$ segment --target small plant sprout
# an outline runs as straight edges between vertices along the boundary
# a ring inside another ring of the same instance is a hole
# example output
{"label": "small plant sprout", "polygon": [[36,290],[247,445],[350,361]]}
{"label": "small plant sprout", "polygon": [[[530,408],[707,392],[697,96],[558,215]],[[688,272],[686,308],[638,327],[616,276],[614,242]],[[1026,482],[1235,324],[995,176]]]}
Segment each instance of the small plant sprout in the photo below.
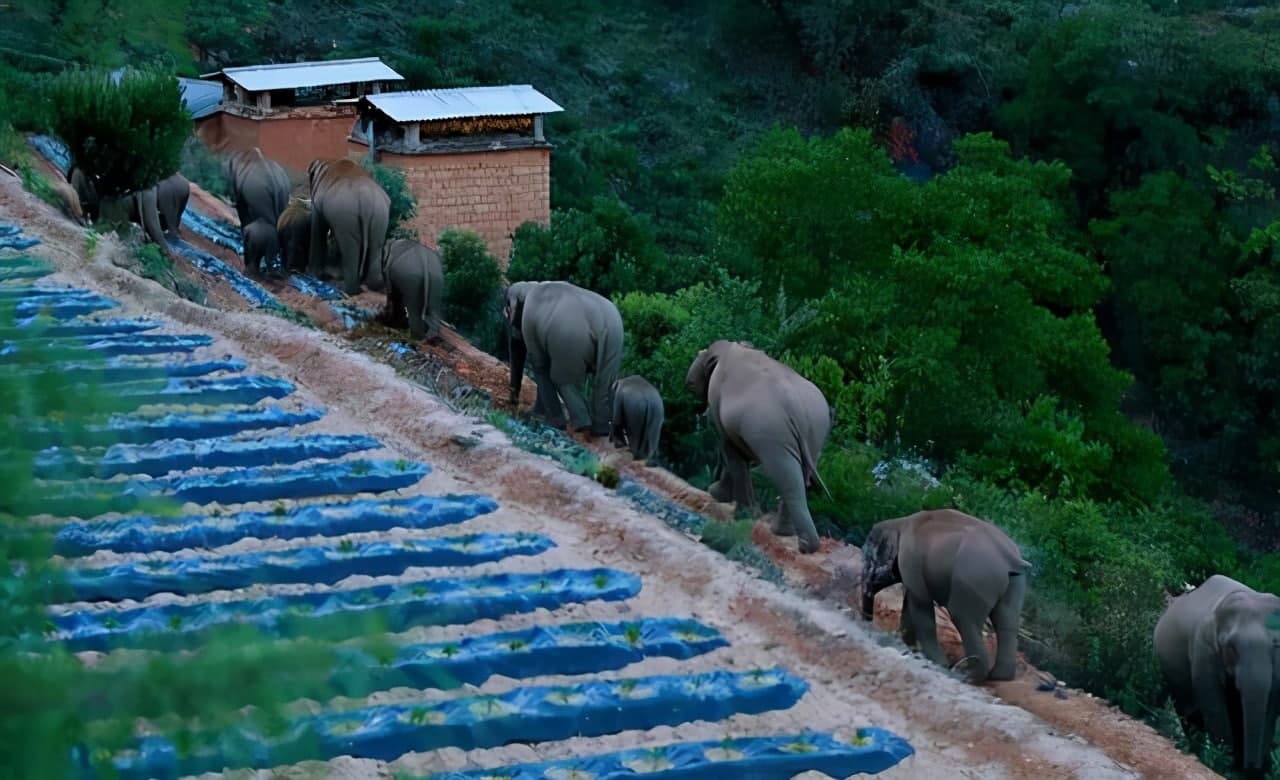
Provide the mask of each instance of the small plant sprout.
{"label": "small plant sprout", "polygon": [[351,473],[355,476],[363,476],[368,474],[371,469],[371,464],[365,460],[357,460],[352,463],[351,468]]}
{"label": "small plant sprout", "polygon": [[603,574],[598,574],[593,577],[592,581],[596,588],[602,590],[607,586],[608,582],[607,576]]}
{"label": "small plant sprout", "polygon": [[395,461],[394,466],[397,472],[401,472],[402,473],[408,469],[409,465],[409,461],[402,458]]}
{"label": "small plant sprout", "polygon": [[869,734],[863,729],[857,729],[853,736],[848,741],[852,746],[862,747],[871,744],[872,740]]}
{"label": "small plant sprout", "polygon": [[182,626],[184,622],[184,618],[179,614],[172,614],[168,621],[168,625],[171,630],[179,630]]}
{"label": "small plant sprout", "polygon": [[113,630],[119,627],[120,625],[119,621],[114,616],[109,616],[102,621],[103,627],[109,630]]}
{"label": "small plant sprout", "polygon": [[417,707],[411,710],[409,720],[411,724],[417,725],[421,725],[426,722],[428,711],[426,708]]}
{"label": "small plant sprout", "polygon": [[506,644],[511,651],[516,652],[525,648],[527,644],[524,640],[516,638],[511,640]]}
{"label": "small plant sprout", "polygon": [[645,750],[641,758],[632,760],[625,763],[628,768],[637,773],[649,773],[662,771],[673,767],[667,756],[667,749],[661,746]]}
{"label": "small plant sprout", "polygon": [[642,631],[638,624],[632,623],[627,625],[624,629],[623,635],[628,644],[634,647],[638,646],[641,642],[642,638]]}
{"label": "small plant sprout", "polygon": [[460,649],[457,645],[451,644],[445,646],[441,651],[446,658],[451,658],[459,654]]}
{"label": "small plant sprout", "polygon": [[788,743],[781,748],[789,753],[809,753],[818,751],[818,747],[808,741],[801,739]]}
{"label": "small plant sprout", "polygon": [[619,685],[620,692],[625,696],[631,694],[635,689],[637,685],[637,681],[633,679],[625,679],[620,682]]}
{"label": "small plant sprout", "polygon": [[350,554],[354,552],[356,548],[355,544],[351,539],[343,538],[337,546],[338,551],[345,554]]}
{"label": "small plant sprout", "polygon": [[535,586],[539,592],[546,592],[550,587],[550,581],[544,577],[539,579]]}
{"label": "small plant sprout", "polygon": [[285,515],[287,510],[283,502],[277,502],[274,506],[272,511],[274,515],[278,517]]}
{"label": "small plant sprout", "polygon": [[414,596],[420,598],[425,597],[429,592],[429,588],[424,585],[415,585],[411,591]]}

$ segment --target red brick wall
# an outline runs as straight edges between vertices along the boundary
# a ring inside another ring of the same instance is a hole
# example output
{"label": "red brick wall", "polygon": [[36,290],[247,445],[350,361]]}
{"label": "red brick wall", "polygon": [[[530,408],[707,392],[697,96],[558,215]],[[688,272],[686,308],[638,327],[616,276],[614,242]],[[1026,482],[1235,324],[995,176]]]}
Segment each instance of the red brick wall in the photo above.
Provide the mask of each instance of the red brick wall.
{"label": "red brick wall", "polygon": [[266,156],[278,162],[293,174],[303,174],[315,158],[341,158],[347,155],[347,139],[354,121],[354,115],[346,112],[337,115],[331,111],[311,109],[258,119],[248,118],[221,111],[197,125],[197,133],[208,146],[219,151],[239,151],[260,147]]}
{"label": "red brick wall", "polygon": [[[481,236],[504,269],[510,256],[511,234],[524,222],[533,221],[545,224],[550,220],[550,148],[535,148],[449,154],[402,155],[385,152],[379,154],[381,164],[404,169],[409,185],[418,200],[416,217],[412,225],[423,243],[435,248],[440,233],[449,228],[472,230]],[[352,142],[349,149],[349,156],[367,154],[367,147]]]}

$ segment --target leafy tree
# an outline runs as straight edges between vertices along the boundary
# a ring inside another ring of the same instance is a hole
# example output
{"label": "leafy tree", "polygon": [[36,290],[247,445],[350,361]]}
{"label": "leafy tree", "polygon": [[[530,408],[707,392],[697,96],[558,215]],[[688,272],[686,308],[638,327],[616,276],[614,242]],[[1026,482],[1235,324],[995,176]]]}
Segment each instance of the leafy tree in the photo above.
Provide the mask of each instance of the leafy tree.
{"label": "leafy tree", "polygon": [[75,164],[96,180],[99,194],[105,199],[148,188],[178,170],[183,144],[191,133],[191,119],[183,106],[177,80],[172,75],[153,68],[128,69],[116,84],[107,72],[73,68],[57,76],[49,87],[53,131],[66,145]]}
{"label": "leafy tree", "polygon": [[191,71],[191,59],[184,36],[184,20],[188,0],[16,0],[12,5],[22,24],[10,28],[11,32],[23,35],[21,40],[9,41],[10,45],[86,65],[105,67],[115,67],[131,62],[160,60],[187,73]]}
{"label": "leafy tree", "polygon": [[439,238],[440,253],[446,280],[446,319],[472,335],[500,316],[499,295],[502,273],[497,261],[489,251],[481,237],[471,231],[445,230]]}
{"label": "leafy tree", "polygon": [[191,2],[186,11],[186,32],[188,40],[198,49],[200,59],[205,62],[232,65],[252,64],[260,54],[263,33],[271,21],[272,10],[265,0],[224,0],[216,3]]}
{"label": "leafy tree", "polygon": [[361,163],[372,175],[375,180],[389,196],[390,201],[387,238],[405,238],[418,239],[416,232],[408,224],[416,214],[417,201],[408,184],[406,174],[400,169],[369,162],[366,158]]}

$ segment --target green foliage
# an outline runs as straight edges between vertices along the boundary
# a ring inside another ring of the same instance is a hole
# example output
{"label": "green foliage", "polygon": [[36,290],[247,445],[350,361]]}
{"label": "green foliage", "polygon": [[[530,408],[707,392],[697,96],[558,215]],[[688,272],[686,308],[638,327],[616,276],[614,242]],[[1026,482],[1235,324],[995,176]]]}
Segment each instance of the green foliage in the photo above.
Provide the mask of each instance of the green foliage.
{"label": "green foliage", "polygon": [[502,273],[497,260],[489,251],[482,238],[474,232],[452,229],[443,232],[439,238],[439,246],[446,283],[445,318],[465,334],[478,341],[483,349],[493,351],[501,323],[501,293]]}
{"label": "green foliage", "polygon": [[193,134],[186,139],[182,148],[180,161],[179,172],[190,181],[195,183],[208,192],[218,197],[231,198],[231,185],[227,178],[223,162],[197,137]]}
{"label": "green foliage", "polygon": [[114,67],[128,63],[160,61],[187,72],[192,71],[191,58],[184,39],[184,19],[188,4],[187,0],[61,0],[55,3],[44,0],[16,0],[8,5],[12,10],[0,39],[0,44],[20,49],[33,55],[101,67]]}
{"label": "green foliage", "polygon": [[416,198],[409,187],[405,173],[400,169],[369,162],[366,158],[361,163],[390,198],[387,238],[409,238],[415,240],[419,239],[416,233],[408,224],[416,214],[417,204]]}
{"label": "green foliage", "polygon": [[550,226],[529,222],[518,228],[514,236],[511,259],[507,274],[510,281],[567,281],[609,297],[636,291],[673,291],[706,278],[706,264],[695,258],[667,259],[657,245],[647,219],[635,213],[617,199],[596,198],[585,212],[574,209],[553,212]]}
{"label": "green foliage", "polygon": [[191,132],[190,118],[182,104],[177,80],[172,76],[156,69],[131,69],[125,72],[118,84],[113,84],[110,75],[103,71],[71,69],[53,79],[49,88],[53,114],[52,129],[67,147],[75,164],[96,179],[99,196],[106,198],[146,189],[178,170],[183,145]]}
{"label": "green foliage", "polygon": [[263,33],[271,21],[271,9],[266,0],[225,0],[215,3],[190,2],[186,10],[186,39],[197,48],[199,59],[207,63],[219,63],[226,66],[245,65],[256,62],[263,40]]}

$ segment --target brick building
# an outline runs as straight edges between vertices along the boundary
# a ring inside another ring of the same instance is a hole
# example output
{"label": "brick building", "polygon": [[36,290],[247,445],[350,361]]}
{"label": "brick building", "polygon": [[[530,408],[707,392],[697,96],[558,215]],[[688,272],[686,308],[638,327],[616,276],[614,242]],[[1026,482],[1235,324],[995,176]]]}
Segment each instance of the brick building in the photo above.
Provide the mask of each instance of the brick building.
{"label": "brick building", "polygon": [[230,68],[201,77],[222,85],[222,102],[216,111],[196,120],[196,133],[213,150],[226,152],[259,148],[297,176],[316,158],[340,158],[348,155],[347,139],[356,116],[356,101],[365,95],[378,93],[404,78],[377,58],[272,64]]}
{"label": "brick building", "polygon": [[372,155],[379,163],[402,169],[419,204],[414,225],[421,242],[434,247],[442,230],[460,227],[478,233],[504,267],[509,259],[512,233],[528,220],[545,224],[550,221],[550,146],[543,133],[543,116],[564,110],[528,84],[367,94],[357,101],[358,117],[349,140],[350,157]]}

